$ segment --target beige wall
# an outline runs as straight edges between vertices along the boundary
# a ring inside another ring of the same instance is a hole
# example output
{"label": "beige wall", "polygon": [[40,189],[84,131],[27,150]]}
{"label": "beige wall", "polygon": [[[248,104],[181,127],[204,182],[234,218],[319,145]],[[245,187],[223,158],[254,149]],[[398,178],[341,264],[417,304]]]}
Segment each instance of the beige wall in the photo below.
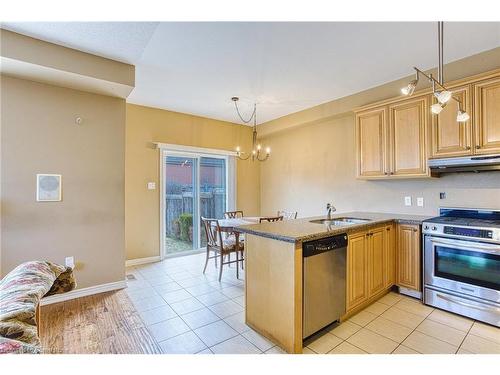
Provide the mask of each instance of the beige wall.
{"label": "beige wall", "polygon": [[[2,76],[1,81],[1,228],[2,270],[4,274],[23,261],[40,259],[63,263],[66,256],[74,256],[77,263],[76,276],[79,288],[111,282],[124,280],[124,174],[125,100]],[[63,202],[36,202],[36,173],[49,173],[62,174],[63,188]],[[77,115],[83,117],[83,124],[78,126],[74,122]]]}
{"label": "beige wall", "polygon": [[[282,208],[299,211],[299,217],[324,214],[326,202],[331,202],[341,211],[355,210],[436,215],[439,206],[455,206],[500,208],[500,172],[492,172],[477,174],[453,174],[431,179],[413,179],[393,181],[365,181],[356,179],[354,124],[354,115],[352,111],[355,107],[398,95],[399,91],[405,80],[399,80],[357,94],[286,116],[259,126],[259,134],[263,135],[263,143],[271,145],[274,156],[261,166],[261,214],[271,214]],[[458,79],[500,67],[500,47],[447,65],[445,71],[448,79]],[[413,196],[413,207],[404,207],[403,200],[405,195]],[[416,207],[416,197],[424,197],[424,207]],[[446,200],[439,200],[439,192],[446,192]]]}
{"label": "beige wall", "polygon": [[[233,150],[237,144],[244,149],[251,149],[251,128],[226,122],[137,105],[127,104],[126,147],[125,209],[126,217],[126,258],[131,259],[158,256],[160,247],[159,219],[160,201],[159,189],[153,191],[147,190],[147,182],[154,181],[159,187],[159,150],[152,149],[150,143],[157,142],[229,150]],[[248,161],[237,161],[237,207],[249,215],[256,215],[260,212],[259,181],[259,165]]]}
{"label": "beige wall", "polygon": [[[301,217],[325,214],[326,202],[332,202],[342,212],[353,210],[436,215],[438,206],[456,206],[500,208],[500,172],[492,172],[477,174],[452,174],[439,178],[390,181],[364,181],[355,179],[354,115],[349,115],[313,125],[294,128],[265,138],[265,143],[273,147],[273,157],[261,166],[261,214],[273,214],[277,209],[284,208],[298,210]],[[403,201],[405,195],[413,196],[413,207],[405,207]],[[424,197],[425,207],[416,207],[416,197]],[[446,192],[447,196],[446,200],[439,200],[439,192]]]}

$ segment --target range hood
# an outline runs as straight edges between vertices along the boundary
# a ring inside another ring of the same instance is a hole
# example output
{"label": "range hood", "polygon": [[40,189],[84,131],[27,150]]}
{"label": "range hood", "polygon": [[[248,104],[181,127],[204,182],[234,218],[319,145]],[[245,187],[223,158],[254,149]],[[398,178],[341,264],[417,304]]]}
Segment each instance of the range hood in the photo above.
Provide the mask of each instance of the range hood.
{"label": "range hood", "polygon": [[488,155],[459,157],[435,159],[428,159],[428,165],[433,176],[439,175],[444,173],[465,172],[499,171],[500,171],[500,154],[496,154],[492,155]]}

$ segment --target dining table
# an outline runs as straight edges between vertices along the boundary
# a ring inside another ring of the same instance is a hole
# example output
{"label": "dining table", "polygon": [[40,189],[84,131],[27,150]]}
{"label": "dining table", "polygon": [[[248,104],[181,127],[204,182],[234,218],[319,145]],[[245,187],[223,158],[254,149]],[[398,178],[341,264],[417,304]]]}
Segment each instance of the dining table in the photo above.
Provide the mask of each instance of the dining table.
{"label": "dining table", "polygon": [[234,229],[239,226],[244,225],[255,224],[259,223],[262,217],[258,216],[246,216],[248,217],[242,216],[244,217],[233,218],[219,219],[218,221],[221,232],[228,233],[233,233],[235,236],[237,246],[238,246],[240,233]]}

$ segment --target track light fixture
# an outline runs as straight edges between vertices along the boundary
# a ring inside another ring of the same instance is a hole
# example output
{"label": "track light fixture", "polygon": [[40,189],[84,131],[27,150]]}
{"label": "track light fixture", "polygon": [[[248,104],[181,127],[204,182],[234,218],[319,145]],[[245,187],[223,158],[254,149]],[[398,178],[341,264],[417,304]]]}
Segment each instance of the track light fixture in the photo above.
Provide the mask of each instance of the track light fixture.
{"label": "track light fixture", "polygon": [[[443,71],[443,23],[441,20],[438,24],[438,79],[435,79],[431,74],[427,74],[414,66],[416,77],[400,90],[403,95],[411,96],[413,94],[418,83],[420,74],[427,78],[432,84],[432,91],[438,102],[431,106],[431,112],[436,115],[440,113],[451,99],[455,100],[458,104],[457,122],[464,122],[468,121],[470,117],[468,113],[464,111],[462,106],[463,104],[457,97],[453,96],[453,93],[444,86]],[[439,85],[439,89],[435,88]]]}

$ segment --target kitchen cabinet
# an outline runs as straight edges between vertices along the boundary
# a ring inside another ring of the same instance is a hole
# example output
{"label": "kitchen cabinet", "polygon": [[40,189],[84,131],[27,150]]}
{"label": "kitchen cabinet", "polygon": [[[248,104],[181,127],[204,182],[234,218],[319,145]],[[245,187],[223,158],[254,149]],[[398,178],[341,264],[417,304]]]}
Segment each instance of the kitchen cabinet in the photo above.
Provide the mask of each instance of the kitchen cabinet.
{"label": "kitchen cabinet", "polygon": [[358,166],[359,176],[368,177],[380,177],[385,175],[387,167],[386,165],[387,161],[386,154],[387,149],[386,144],[386,137],[387,131],[386,126],[387,120],[386,108],[382,107],[360,113],[356,115],[356,138],[358,153]]}
{"label": "kitchen cabinet", "polygon": [[357,177],[364,179],[381,179],[407,177],[425,177],[429,176],[427,165],[427,144],[426,140],[428,122],[429,100],[427,96],[420,96],[388,105],[369,109],[356,114],[356,139],[357,161]]}
{"label": "kitchen cabinet", "polygon": [[368,298],[368,291],[367,268],[368,261],[367,244],[367,233],[364,231],[349,236],[348,240],[347,261],[347,271],[346,311],[348,311],[362,303]]}
{"label": "kitchen cabinet", "polygon": [[384,266],[385,259],[384,250],[385,227],[381,227],[370,231],[367,234],[367,251],[368,255],[367,259],[368,263],[367,269],[368,275],[367,274],[368,282],[368,298],[383,290],[385,286],[384,273],[385,275]]}
{"label": "kitchen cabinet", "polygon": [[370,298],[393,286],[395,282],[395,251],[394,230],[392,225],[384,225],[349,235],[348,241],[347,260],[347,277],[346,310],[348,311],[370,302]]}
{"label": "kitchen cabinet", "polygon": [[384,250],[383,254],[384,258],[384,287],[387,288],[392,287],[396,282],[396,249],[395,232],[394,225],[390,224],[385,227],[384,236]]}
{"label": "kitchen cabinet", "polygon": [[475,133],[475,142],[474,149],[475,154],[491,154],[500,153],[500,77],[497,76],[474,84],[474,111]]}
{"label": "kitchen cabinet", "polygon": [[456,121],[458,106],[456,101],[450,100],[439,115],[433,115],[430,110],[431,105],[436,103],[436,99],[429,88],[417,91],[412,97],[401,96],[360,107],[355,110],[355,134],[357,162],[357,179],[390,179],[431,177],[427,162],[428,158],[441,158],[500,153],[500,69],[469,77],[445,84],[462,103],[462,107],[471,116],[467,122],[461,123]]}
{"label": "kitchen cabinet", "polygon": [[[432,115],[431,128],[431,146],[432,144],[431,158],[436,158],[464,156],[473,154],[472,141],[473,133],[472,118],[468,121],[464,123],[457,122],[456,118],[458,107],[456,102],[451,100],[444,108],[439,115]],[[462,85],[451,89],[453,96],[460,100],[463,104],[463,108],[467,113],[472,114],[471,94],[472,90],[471,85]],[[432,95],[430,95],[431,104],[437,103],[437,99]]]}
{"label": "kitchen cabinet", "polygon": [[397,265],[396,280],[396,285],[421,292],[421,255],[420,232],[420,225],[397,224],[397,235],[396,258]]}
{"label": "kitchen cabinet", "polygon": [[405,176],[407,177],[428,176],[427,163],[426,141],[429,112],[428,97],[418,97],[393,104],[389,106],[389,127],[390,169],[389,174],[392,176]]}

